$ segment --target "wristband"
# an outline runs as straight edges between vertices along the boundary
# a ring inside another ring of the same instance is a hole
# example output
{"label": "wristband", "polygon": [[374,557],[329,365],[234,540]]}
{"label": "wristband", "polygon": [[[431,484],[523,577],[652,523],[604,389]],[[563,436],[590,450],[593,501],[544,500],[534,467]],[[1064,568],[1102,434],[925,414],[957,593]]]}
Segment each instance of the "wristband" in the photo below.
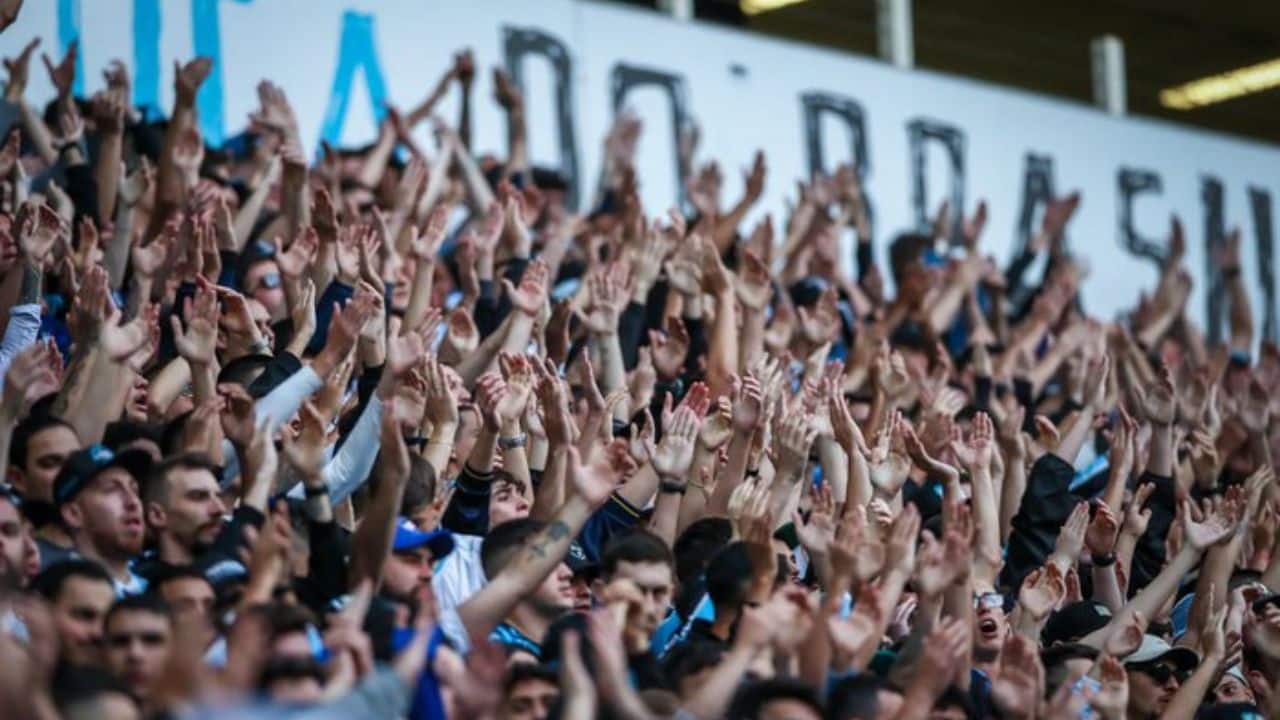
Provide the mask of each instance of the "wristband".
{"label": "wristband", "polygon": [[304,496],[307,498],[319,497],[328,494],[328,488],[324,485],[310,486],[312,485],[304,485]]}
{"label": "wristband", "polygon": [[680,495],[684,495],[687,490],[687,484],[675,481],[664,479],[660,481],[659,490],[660,493],[672,493]]}
{"label": "wristband", "polygon": [[1228,280],[1235,279],[1239,277],[1241,273],[1241,268],[1238,266],[1227,268],[1222,269],[1222,277]]}
{"label": "wristband", "polygon": [[1091,556],[1092,562],[1095,567],[1107,567],[1113,565],[1116,561],[1116,557],[1113,552],[1109,552],[1102,555],[1092,554]]}
{"label": "wristband", "polygon": [[509,437],[498,437],[497,442],[498,446],[504,450],[510,450],[525,447],[527,440],[527,435],[523,433]]}

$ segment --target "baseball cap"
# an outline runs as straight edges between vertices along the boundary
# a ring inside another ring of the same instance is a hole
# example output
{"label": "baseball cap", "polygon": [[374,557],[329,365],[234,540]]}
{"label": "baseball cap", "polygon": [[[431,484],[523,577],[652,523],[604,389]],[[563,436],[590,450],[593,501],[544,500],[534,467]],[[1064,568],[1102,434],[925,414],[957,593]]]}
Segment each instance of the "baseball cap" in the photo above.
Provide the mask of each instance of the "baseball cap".
{"label": "baseball cap", "polygon": [[438,560],[449,554],[454,549],[454,541],[451,533],[444,529],[427,532],[420,531],[410,519],[400,516],[397,521],[393,543],[393,552],[402,552],[426,546],[430,550],[434,559]]}
{"label": "baseball cap", "polygon": [[564,559],[565,564],[569,567],[575,577],[580,576],[590,581],[598,576],[600,568],[598,563],[590,559],[577,541],[572,541]]}
{"label": "baseball cap", "polygon": [[1254,703],[1214,703],[1203,707],[1196,713],[1196,720],[1262,720],[1266,717]]}
{"label": "baseball cap", "polygon": [[1110,609],[1101,603],[1088,600],[1067,604],[1050,616],[1042,632],[1042,642],[1047,646],[1059,642],[1064,642],[1077,640],[1107,625],[1111,620],[1113,615]]}
{"label": "baseball cap", "polygon": [[1192,650],[1182,647],[1172,647],[1162,638],[1154,635],[1146,634],[1143,638],[1142,643],[1136,651],[1123,659],[1125,665],[1146,664],[1168,659],[1173,662],[1182,670],[1189,671],[1193,670],[1199,665],[1199,656]]}
{"label": "baseball cap", "polygon": [[153,464],[150,454],[143,450],[135,448],[115,453],[102,444],[96,443],[74,453],[67,458],[55,479],[53,488],[55,505],[61,505],[71,500],[99,473],[109,468],[118,467],[123,469],[139,482],[148,475]]}

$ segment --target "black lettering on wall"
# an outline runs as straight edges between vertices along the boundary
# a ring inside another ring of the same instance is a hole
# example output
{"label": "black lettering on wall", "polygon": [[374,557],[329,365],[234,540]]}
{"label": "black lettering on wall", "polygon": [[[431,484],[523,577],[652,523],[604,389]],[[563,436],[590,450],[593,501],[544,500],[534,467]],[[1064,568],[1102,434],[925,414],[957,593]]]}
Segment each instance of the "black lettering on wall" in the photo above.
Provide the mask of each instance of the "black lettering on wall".
{"label": "black lettering on wall", "polygon": [[[1019,213],[1015,233],[1015,255],[1022,254],[1032,238],[1039,230],[1033,226],[1037,206],[1047,205],[1055,196],[1054,177],[1054,161],[1052,155],[1040,155],[1029,151],[1025,156],[1024,171]],[[1067,239],[1063,237],[1064,247]]]}
{"label": "black lettering on wall", "polygon": [[936,207],[929,207],[927,188],[927,144],[930,140],[940,142],[947,153],[951,174],[949,196],[951,211],[951,227],[948,234],[951,244],[961,244],[961,224],[965,209],[965,154],[966,136],[960,129],[932,119],[919,118],[907,123],[910,149],[912,184],[912,201],[917,231],[929,233]]}
{"label": "black lettering on wall", "polygon": [[1206,338],[1209,343],[1216,344],[1224,341],[1225,285],[1218,259],[1225,237],[1225,216],[1223,208],[1224,185],[1217,177],[1205,175],[1201,180],[1201,197],[1205,221],[1204,236],[1204,266],[1206,282],[1205,303]]}
{"label": "black lettering on wall", "polygon": [[1162,181],[1159,175],[1149,170],[1128,168],[1120,168],[1117,174],[1117,179],[1120,211],[1119,216],[1119,241],[1122,248],[1137,257],[1149,260],[1159,266],[1163,266],[1167,253],[1166,245],[1162,240],[1145,237],[1138,232],[1133,220],[1133,207],[1138,196],[1147,193],[1162,193]]}
{"label": "black lettering on wall", "polygon": [[[1201,181],[1201,198],[1205,220],[1204,239],[1204,267],[1206,280],[1205,305],[1206,339],[1212,344],[1226,341],[1227,293],[1219,258],[1228,231],[1224,207],[1224,185],[1217,176],[1205,175]],[[1247,188],[1255,236],[1255,263],[1258,269],[1258,280],[1262,296],[1261,339],[1275,342],[1280,336],[1280,321],[1277,317],[1274,263],[1274,243],[1271,195],[1265,189],[1253,186]]]}
{"label": "black lettering on wall", "polygon": [[874,238],[874,208],[867,190],[866,180],[870,167],[870,159],[867,147],[867,134],[864,111],[860,103],[850,98],[819,91],[801,94],[801,101],[804,123],[805,143],[810,177],[818,173],[831,174],[836,168],[828,165],[824,158],[822,122],[823,115],[830,115],[840,120],[849,132],[849,154],[839,162],[832,164],[838,166],[842,161],[851,164],[860,181],[872,236]]}
{"label": "black lettering on wall", "polygon": [[676,190],[676,202],[686,214],[692,215],[694,211],[686,196],[679,160],[679,133],[689,120],[688,102],[686,85],[683,77],[656,69],[619,63],[613,67],[610,78],[611,104],[615,116],[622,110],[627,94],[634,89],[647,86],[655,86],[664,92],[668,98],[671,115],[672,141],[672,169]]}
{"label": "black lettering on wall", "polygon": [[580,181],[574,122],[572,58],[567,48],[559,39],[536,28],[504,26],[502,30],[505,68],[515,83],[527,97],[527,88],[524,83],[524,60],[531,55],[544,57],[551,65],[555,80],[555,111],[560,162],[558,170],[564,177],[568,187],[566,201],[569,208],[578,209]]}
{"label": "black lettering on wall", "polygon": [[1251,186],[1248,191],[1256,238],[1256,264],[1259,274],[1258,278],[1262,294],[1262,309],[1261,340],[1275,342],[1278,337],[1276,310],[1276,297],[1274,263],[1274,244],[1272,228],[1272,204],[1269,192],[1262,188]]}

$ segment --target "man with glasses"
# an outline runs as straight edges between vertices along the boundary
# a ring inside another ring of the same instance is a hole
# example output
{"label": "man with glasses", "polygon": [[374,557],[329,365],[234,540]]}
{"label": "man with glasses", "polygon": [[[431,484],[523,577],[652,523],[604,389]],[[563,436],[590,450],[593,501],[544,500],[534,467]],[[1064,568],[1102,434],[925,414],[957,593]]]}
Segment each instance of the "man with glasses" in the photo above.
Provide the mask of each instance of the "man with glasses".
{"label": "man with glasses", "polygon": [[1181,647],[1172,647],[1161,637],[1145,634],[1139,649],[1124,659],[1129,685],[1128,717],[1132,720],[1146,720],[1160,716],[1164,711],[1184,680],[1199,665],[1199,657],[1194,651]]}

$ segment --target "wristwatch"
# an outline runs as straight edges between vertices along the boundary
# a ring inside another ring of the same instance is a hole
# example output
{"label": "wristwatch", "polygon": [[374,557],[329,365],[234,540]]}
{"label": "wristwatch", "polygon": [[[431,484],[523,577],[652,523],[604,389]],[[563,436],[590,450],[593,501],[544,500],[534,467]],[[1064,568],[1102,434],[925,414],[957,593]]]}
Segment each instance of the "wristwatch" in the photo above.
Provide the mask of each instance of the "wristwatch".
{"label": "wristwatch", "polygon": [[687,490],[687,483],[665,479],[661,479],[659,487],[659,493],[672,493],[680,495],[684,495]]}
{"label": "wristwatch", "polygon": [[498,437],[497,442],[498,446],[504,450],[508,450],[525,447],[527,440],[527,436],[524,432],[518,435],[507,437]]}
{"label": "wristwatch", "polygon": [[1101,555],[1095,554],[1091,554],[1092,564],[1096,567],[1105,567],[1113,565],[1116,561],[1116,556],[1112,551]]}

